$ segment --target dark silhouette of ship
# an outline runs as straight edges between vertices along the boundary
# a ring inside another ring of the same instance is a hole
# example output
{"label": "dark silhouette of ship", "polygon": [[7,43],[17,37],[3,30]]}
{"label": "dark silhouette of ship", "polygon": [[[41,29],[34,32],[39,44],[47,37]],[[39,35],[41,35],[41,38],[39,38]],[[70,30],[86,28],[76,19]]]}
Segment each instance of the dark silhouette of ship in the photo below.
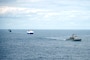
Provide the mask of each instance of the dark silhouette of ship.
{"label": "dark silhouette of ship", "polygon": [[10,32],[12,32],[12,30],[10,29],[7,30]]}

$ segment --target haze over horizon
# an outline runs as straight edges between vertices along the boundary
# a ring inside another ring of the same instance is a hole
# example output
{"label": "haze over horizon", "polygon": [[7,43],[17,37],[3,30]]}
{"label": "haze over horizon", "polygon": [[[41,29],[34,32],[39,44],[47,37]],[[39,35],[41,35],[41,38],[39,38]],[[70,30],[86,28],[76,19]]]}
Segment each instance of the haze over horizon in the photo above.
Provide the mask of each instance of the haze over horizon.
{"label": "haze over horizon", "polygon": [[0,0],[0,29],[90,29],[90,0]]}

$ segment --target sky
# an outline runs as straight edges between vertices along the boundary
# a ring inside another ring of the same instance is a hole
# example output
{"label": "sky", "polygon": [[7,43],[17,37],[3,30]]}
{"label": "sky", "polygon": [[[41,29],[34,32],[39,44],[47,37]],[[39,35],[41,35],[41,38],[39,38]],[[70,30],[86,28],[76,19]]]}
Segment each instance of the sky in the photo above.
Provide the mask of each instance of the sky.
{"label": "sky", "polygon": [[90,29],[90,0],[0,0],[0,29]]}

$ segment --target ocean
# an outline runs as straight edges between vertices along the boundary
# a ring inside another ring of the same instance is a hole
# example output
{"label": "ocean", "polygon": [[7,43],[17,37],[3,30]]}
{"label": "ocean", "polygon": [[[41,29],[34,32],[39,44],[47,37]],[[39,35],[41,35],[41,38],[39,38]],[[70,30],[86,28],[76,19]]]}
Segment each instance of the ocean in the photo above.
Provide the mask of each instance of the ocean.
{"label": "ocean", "polygon": [[[30,34],[32,35],[26,33],[27,30],[18,30],[18,29],[16,30],[12,29],[12,32],[10,32],[6,29],[1,29],[0,32],[0,60],[90,60],[90,30],[33,30],[34,32],[34,34]],[[73,34],[75,34],[83,40],[81,41],[68,41],[64,39],[66,39],[72,35]]]}

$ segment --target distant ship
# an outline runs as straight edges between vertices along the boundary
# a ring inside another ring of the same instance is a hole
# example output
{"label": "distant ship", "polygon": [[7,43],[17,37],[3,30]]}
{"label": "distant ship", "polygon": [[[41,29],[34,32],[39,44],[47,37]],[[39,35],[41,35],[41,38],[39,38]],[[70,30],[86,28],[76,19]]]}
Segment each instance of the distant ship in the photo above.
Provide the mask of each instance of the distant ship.
{"label": "distant ship", "polygon": [[12,32],[12,30],[10,29],[7,30],[10,32]]}
{"label": "distant ship", "polygon": [[79,38],[74,34],[72,34],[72,36],[65,40],[67,40],[78,41],[79,41],[83,40]]}
{"label": "distant ship", "polygon": [[34,34],[34,31],[30,30],[29,31],[28,29],[27,34]]}

